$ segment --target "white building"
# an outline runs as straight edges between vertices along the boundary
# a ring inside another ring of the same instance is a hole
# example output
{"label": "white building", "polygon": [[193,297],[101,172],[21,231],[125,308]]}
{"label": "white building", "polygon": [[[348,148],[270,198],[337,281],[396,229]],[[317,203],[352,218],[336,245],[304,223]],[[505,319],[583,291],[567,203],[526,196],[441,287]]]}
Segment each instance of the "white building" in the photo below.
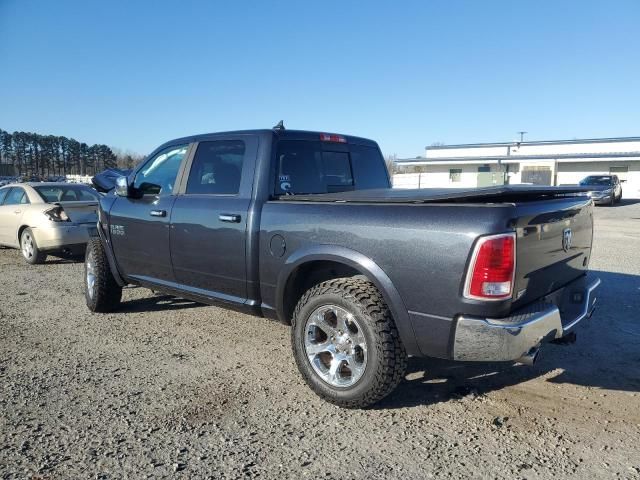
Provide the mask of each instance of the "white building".
{"label": "white building", "polygon": [[402,188],[449,187],[477,187],[506,182],[511,184],[528,183],[552,185],[575,184],[589,174],[616,174],[623,182],[624,196],[640,196],[640,137],[597,139],[470,144],[425,147],[425,157],[397,160],[398,173],[393,178],[394,187]]}

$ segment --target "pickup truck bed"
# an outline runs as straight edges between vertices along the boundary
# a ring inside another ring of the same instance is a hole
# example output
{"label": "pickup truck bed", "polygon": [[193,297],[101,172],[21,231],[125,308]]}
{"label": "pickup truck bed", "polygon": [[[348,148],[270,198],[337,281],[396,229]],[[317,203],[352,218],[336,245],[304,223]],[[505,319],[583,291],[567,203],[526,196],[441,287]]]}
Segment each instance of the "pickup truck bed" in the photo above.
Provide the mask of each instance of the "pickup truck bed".
{"label": "pickup truck bed", "polygon": [[[274,306],[280,318],[287,318],[295,305],[286,304],[286,295],[276,289],[279,275],[288,274],[289,265],[297,265],[296,257],[316,254],[330,259],[330,252],[339,247],[343,249],[342,256],[354,258],[354,263],[367,264],[357,256],[359,252],[367,252],[366,257],[384,272],[385,281],[400,293],[401,303],[395,318],[408,317],[407,332],[402,332],[405,322],[397,321],[409,354],[455,359],[454,339],[458,316],[465,315],[477,318],[500,319],[518,316],[518,311],[575,281],[586,273],[591,251],[592,229],[592,203],[588,197],[567,195],[566,189],[546,189],[541,200],[539,194],[525,193],[525,189],[511,187],[503,190],[518,191],[522,199],[516,203],[511,195],[507,201],[494,191],[493,203],[467,198],[462,204],[452,197],[433,203],[414,203],[414,199],[430,198],[430,191],[404,197],[403,203],[388,200],[381,191],[363,201],[351,201],[359,192],[306,196],[286,196],[263,206],[261,237],[264,248],[275,234],[285,239],[294,256],[286,259],[263,256],[260,265],[263,308],[267,313]],[[512,298],[488,301],[465,298],[462,291],[471,259],[469,255],[479,237],[509,231],[516,232],[516,265]],[[526,354],[529,349],[510,359],[502,348],[489,357],[485,348],[475,356],[474,360],[511,360]],[[570,228],[572,245],[566,252],[563,248],[563,233]],[[389,190],[387,194],[394,199],[397,192]],[[466,353],[465,360],[472,360],[472,354]]]}
{"label": "pickup truck bed", "polygon": [[593,201],[578,187],[507,186],[478,189],[393,190],[376,142],[358,137],[278,129],[206,134],[177,139],[163,145],[127,177],[120,177],[115,191],[101,199],[98,239],[88,245],[86,268],[86,299],[92,311],[108,311],[118,306],[123,285],[134,284],[203,302],[277,319],[292,326],[292,349],[303,379],[322,397],[344,407],[366,407],[389,393],[402,378],[408,354],[457,360],[531,362],[544,342],[561,337],[593,312],[598,281],[587,275],[593,233]]}
{"label": "pickup truck bed", "polygon": [[488,202],[495,201],[500,203],[531,200],[539,200],[589,192],[589,188],[578,186],[565,186],[561,187],[517,185],[500,186],[477,188],[436,188],[414,189],[381,189],[361,190],[309,195],[286,195],[279,199],[287,201],[341,202],[356,203],[404,203],[477,202]]}

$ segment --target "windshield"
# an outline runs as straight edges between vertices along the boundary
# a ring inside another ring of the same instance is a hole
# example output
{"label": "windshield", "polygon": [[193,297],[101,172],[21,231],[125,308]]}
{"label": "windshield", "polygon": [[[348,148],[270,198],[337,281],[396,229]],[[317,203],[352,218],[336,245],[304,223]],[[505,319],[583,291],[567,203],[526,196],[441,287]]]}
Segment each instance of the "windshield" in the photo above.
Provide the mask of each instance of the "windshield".
{"label": "windshield", "polygon": [[589,176],[580,181],[580,185],[612,185],[612,176]]}
{"label": "windshield", "polygon": [[88,187],[79,185],[49,186],[44,185],[33,187],[36,191],[45,202],[50,203],[70,201],[95,201],[100,199],[99,194],[95,191]]}
{"label": "windshield", "polygon": [[315,141],[283,140],[278,142],[277,159],[276,195],[333,193],[345,191],[380,188],[389,188],[389,181],[385,164],[379,149],[373,146],[334,144]]}

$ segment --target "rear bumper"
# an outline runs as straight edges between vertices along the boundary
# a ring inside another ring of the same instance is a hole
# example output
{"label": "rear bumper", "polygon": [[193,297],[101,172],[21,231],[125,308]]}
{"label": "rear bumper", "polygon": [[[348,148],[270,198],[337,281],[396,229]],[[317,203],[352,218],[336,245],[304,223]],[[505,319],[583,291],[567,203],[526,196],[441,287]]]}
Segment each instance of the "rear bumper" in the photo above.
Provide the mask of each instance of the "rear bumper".
{"label": "rear bumper", "polygon": [[76,249],[78,245],[86,245],[89,238],[89,231],[91,228],[95,229],[95,225],[91,224],[82,224],[78,225],[57,225],[34,229],[33,232],[38,248],[43,251],[51,251],[60,250],[72,246]]}
{"label": "rear bumper", "polygon": [[452,355],[454,360],[465,361],[511,361],[519,359],[539,347],[542,343],[563,337],[581,321],[591,316],[595,308],[597,288],[600,284],[600,279],[584,276],[575,281],[541,301],[527,307],[506,318],[484,318],[461,315],[456,320]]}

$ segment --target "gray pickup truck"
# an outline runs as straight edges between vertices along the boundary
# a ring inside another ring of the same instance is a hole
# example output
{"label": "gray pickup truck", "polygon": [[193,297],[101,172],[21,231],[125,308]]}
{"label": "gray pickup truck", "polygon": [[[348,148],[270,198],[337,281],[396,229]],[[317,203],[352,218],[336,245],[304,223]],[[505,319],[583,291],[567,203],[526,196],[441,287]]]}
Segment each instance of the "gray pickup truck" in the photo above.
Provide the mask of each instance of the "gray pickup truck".
{"label": "gray pickup truck", "polygon": [[342,407],[363,408],[388,395],[404,377],[408,356],[428,356],[460,361],[516,361],[532,364],[542,343],[572,337],[576,324],[593,313],[599,280],[587,275],[593,232],[592,202],[579,187],[506,187],[475,189],[393,190],[378,144],[370,140],[343,135],[287,130],[280,126],[273,129],[208,134],[176,139],[161,146],[127,177],[119,177],[112,192],[102,198],[96,234],[88,243],[85,266],[85,297],[90,310],[104,313],[119,307],[123,287],[130,283],[199,302],[219,305],[255,315],[277,319],[291,326],[292,354],[305,381],[319,396]]}

